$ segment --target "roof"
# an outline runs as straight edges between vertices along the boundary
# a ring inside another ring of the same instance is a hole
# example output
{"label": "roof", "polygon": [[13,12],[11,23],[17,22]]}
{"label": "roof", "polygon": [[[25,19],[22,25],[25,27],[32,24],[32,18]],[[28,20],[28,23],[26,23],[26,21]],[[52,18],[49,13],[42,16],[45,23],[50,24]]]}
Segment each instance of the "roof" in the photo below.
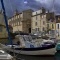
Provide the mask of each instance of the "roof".
{"label": "roof", "polygon": [[33,13],[33,10],[31,9],[27,9],[29,10],[23,10],[22,12],[18,13],[15,15],[9,18],[8,20],[14,17],[15,16],[16,16],[23,13],[23,12],[31,10]]}

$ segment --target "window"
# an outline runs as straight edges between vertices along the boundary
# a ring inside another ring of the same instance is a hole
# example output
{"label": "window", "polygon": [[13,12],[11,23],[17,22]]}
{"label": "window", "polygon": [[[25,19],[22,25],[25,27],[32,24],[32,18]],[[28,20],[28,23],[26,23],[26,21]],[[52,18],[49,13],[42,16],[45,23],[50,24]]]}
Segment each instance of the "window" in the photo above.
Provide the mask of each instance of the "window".
{"label": "window", "polygon": [[20,14],[20,17],[23,17],[23,14]]}
{"label": "window", "polygon": [[44,18],[43,14],[42,17],[43,18]]}
{"label": "window", "polygon": [[34,29],[37,31],[37,28]]}
{"label": "window", "polygon": [[19,25],[21,25],[21,22],[19,20]]}
{"label": "window", "polygon": [[15,16],[14,19],[15,21]]}
{"label": "window", "polygon": [[16,18],[17,20],[17,15]]}
{"label": "window", "polygon": [[14,16],[14,20],[16,20],[16,16]]}
{"label": "window", "polygon": [[47,27],[49,27],[49,24],[47,24]]}
{"label": "window", "polygon": [[15,25],[16,27],[18,23],[16,21]]}
{"label": "window", "polygon": [[45,30],[43,26],[43,32]]}
{"label": "window", "polygon": [[37,26],[37,22],[35,22],[36,27]]}
{"label": "window", "polygon": [[49,29],[50,28],[48,23],[47,25],[47,29]]}
{"label": "window", "polygon": [[39,32],[39,27],[38,30]]}
{"label": "window", "polygon": [[13,17],[12,20],[13,22]]}
{"label": "window", "polygon": [[12,26],[15,26],[15,22],[14,25]]}
{"label": "window", "polygon": [[12,25],[13,27],[13,24]]}
{"label": "window", "polygon": [[36,31],[39,31],[39,28],[35,28]]}
{"label": "window", "polygon": [[19,21],[18,24],[19,26]]}
{"label": "window", "polygon": [[1,31],[2,33],[3,29],[0,25],[0,33]]}
{"label": "window", "polygon": [[36,21],[37,19],[37,11],[36,13]]}
{"label": "window", "polygon": [[16,22],[15,25],[16,27]]}
{"label": "window", "polygon": [[18,17],[19,19],[19,14]]}
{"label": "window", "polygon": [[58,30],[59,28],[59,23],[58,25]]}
{"label": "window", "polygon": [[42,13],[42,10],[40,10],[40,13]]}
{"label": "window", "polygon": [[36,21],[37,19],[37,14],[36,16]]}
{"label": "window", "polygon": [[43,25],[45,25],[45,21],[43,21]]}
{"label": "window", "polygon": [[46,15],[43,16],[46,17]]}
{"label": "window", "polygon": [[54,28],[54,25],[52,23],[52,28]]}

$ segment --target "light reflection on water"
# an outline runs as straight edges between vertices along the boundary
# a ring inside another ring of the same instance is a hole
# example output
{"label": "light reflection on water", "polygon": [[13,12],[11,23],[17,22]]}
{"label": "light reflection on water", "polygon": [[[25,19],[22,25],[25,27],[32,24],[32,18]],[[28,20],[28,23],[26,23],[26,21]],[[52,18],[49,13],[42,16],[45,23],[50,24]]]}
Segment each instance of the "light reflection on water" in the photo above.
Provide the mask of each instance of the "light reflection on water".
{"label": "light reflection on water", "polygon": [[16,53],[16,57],[17,59],[15,60],[60,60],[60,53],[58,52],[53,56],[34,56],[22,55],[17,55]]}

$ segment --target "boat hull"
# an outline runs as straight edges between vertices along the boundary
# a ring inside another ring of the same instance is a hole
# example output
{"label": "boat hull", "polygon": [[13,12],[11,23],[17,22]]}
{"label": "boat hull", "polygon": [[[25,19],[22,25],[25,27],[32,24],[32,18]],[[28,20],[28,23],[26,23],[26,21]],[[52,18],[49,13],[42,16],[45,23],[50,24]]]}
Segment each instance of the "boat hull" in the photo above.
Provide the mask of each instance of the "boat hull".
{"label": "boat hull", "polygon": [[30,55],[55,55],[56,51],[56,49],[55,45],[50,46],[41,48],[42,47],[34,48],[15,48],[3,45],[1,46],[3,46],[5,51],[11,52],[19,54]]}
{"label": "boat hull", "polygon": [[13,49],[7,49],[7,51],[12,52],[19,54],[30,55],[55,55],[56,49],[55,48],[51,48],[51,49],[42,50],[30,51],[17,50]]}

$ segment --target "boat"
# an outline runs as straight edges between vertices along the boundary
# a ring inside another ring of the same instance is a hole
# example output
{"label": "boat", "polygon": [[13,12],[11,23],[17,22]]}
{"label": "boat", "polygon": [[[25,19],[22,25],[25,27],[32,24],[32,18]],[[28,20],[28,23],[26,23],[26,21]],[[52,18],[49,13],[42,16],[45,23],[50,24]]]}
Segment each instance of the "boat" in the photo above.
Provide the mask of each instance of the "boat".
{"label": "boat", "polygon": [[60,40],[59,40],[56,45],[56,51],[59,52],[60,52]]}
{"label": "boat", "polygon": [[0,60],[12,60],[13,58],[11,55],[4,51],[5,50],[0,49]]}
{"label": "boat", "polygon": [[30,35],[18,35],[15,37],[19,39],[17,40],[21,43],[20,44],[6,45],[1,44],[2,47],[3,45],[3,47],[6,51],[13,52],[18,54],[31,55],[54,55],[56,51],[55,45],[57,45],[53,42],[55,41],[47,40],[42,40],[42,42],[40,41],[41,42],[34,40],[33,41]]}
{"label": "boat", "polygon": [[[8,45],[0,44],[3,48],[4,49],[7,51],[16,53],[20,54],[31,55],[54,55],[55,53],[55,43],[51,42],[52,41],[44,42],[43,41],[41,42],[37,41],[39,42],[36,41],[33,41],[29,35],[26,36],[24,35],[25,36],[21,35],[23,36],[19,35],[20,46],[18,43],[18,45],[14,45],[12,42],[12,38],[11,40],[9,30],[8,26],[7,19],[5,11],[5,9],[4,5],[3,0],[1,0],[1,3],[3,11],[4,19],[5,21],[8,34],[10,43],[10,45]],[[32,41],[31,42],[31,40],[32,40]]]}

